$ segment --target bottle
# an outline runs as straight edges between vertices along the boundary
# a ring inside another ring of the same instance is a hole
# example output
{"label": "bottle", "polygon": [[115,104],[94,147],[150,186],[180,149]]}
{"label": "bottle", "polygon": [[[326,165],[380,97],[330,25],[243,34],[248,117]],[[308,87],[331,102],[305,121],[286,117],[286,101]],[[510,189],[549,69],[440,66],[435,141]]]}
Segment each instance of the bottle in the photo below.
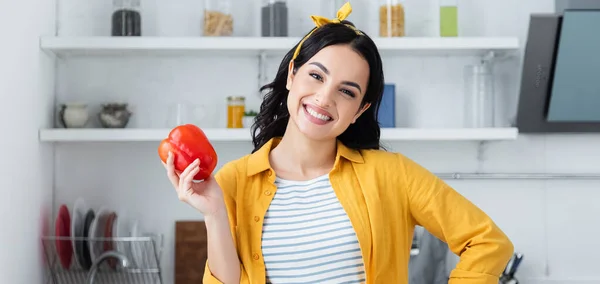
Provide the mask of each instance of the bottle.
{"label": "bottle", "polygon": [[287,4],[285,0],[263,0],[261,11],[261,35],[264,37],[284,37],[288,36],[288,9]]}
{"label": "bottle", "polygon": [[140,4],[140,0],[113,0],[113,7],[114,11],[112,15],[111,30],[111,36],[141,36],[141,23]]}
{"label": "bottle", "polygon": [[204,36],[231,36],[233,33],[233,17],[231,11],[231,0],[204,0],[204,11],[203,32]]}
{"label": "bottle", "polygon": [[440,36],[445,37],[458,37],[458,13],[457,0],[440,0]]}
{"label": "bottle", "polygon": [[397,0],[380,0],[379,14],[380,22],[380,33],[379,31],[381,37],[401,37],[405,36],[405,11],[403,1]]}

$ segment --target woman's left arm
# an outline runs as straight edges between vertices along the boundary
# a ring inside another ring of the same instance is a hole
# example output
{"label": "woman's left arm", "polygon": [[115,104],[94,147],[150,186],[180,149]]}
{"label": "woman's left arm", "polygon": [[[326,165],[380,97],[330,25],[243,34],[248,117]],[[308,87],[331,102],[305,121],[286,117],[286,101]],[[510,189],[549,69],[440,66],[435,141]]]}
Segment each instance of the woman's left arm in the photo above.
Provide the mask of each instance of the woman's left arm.
{"label": "woman's left arm", "polygon": [[400,155],[401,163],[403,168],[401,172],[403,181],[406,186],[410,211],[417,224],[422,226],[435,236],[447,243],[451,251],[460,256],[460,261],[450,275],[449,284],[498,284],[499,277],[513,254],[514,248],[512,243],[502,230],[498,227],[488,215],[448,185],[442,180],[412,160]]}

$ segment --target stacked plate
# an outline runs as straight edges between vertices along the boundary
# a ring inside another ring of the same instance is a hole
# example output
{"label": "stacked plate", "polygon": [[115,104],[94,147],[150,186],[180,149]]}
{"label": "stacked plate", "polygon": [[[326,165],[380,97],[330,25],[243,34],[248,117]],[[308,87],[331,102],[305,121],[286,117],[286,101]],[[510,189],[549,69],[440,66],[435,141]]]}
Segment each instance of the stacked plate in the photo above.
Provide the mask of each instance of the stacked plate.
{"label": "stacked plate", "polygon": [[[55,234],[57,238],[55,242],[56,250],[62,269],[80,268],[88,271],[99,256],[108,251],[116,251],[126,256],[129,262],[129,268],[138,268],[142,269],[153,268],[148,266],[154,265],[155,261],[151,261],[153,256],[152,243],[147,241],[136,241],[135,237],[143,237],[138,220],[129,220],[123,212],[119,212],[103,207],[96,211],[88,206],[83,199],[79,198],[75,202],[70,215],[67,205],[61,205],[55,222]],[[117,263],[115,259],[107,259],[109,269],[117,269]]]}

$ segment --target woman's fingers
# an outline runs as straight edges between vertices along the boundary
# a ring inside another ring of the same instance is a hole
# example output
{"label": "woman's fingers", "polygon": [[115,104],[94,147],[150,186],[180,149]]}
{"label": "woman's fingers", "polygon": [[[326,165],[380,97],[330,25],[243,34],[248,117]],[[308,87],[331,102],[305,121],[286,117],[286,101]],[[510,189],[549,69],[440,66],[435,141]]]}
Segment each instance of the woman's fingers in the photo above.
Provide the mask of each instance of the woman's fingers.
{"label": "woman's fingers", "polygon": [[186,194],[190,194],[192,190],[192,184],[194,176],[199,172],[199,167],[197,166],[185,176],[182,180],[183,185],[182,190],[186,191]]}
{"label": "woman's fingers", "polygon": [[197,159],[189,165],[188,166],[180,175],[179,180],[179,190],[184,192],[179,192],[180,194],[184,194],[183,193],[191,188],[191,183],[195,175],[199,170],[199,159]]}
{"label": "woman's fingers", "polygon": [[199,166],[199,159],[197,159],[192,162],[192,163],[188,165],[184,171],[180,174],[180,178],[183,178],[189,175],[190,172],[196,168],[200,167]]}
{"label": "woman's fingers", "polygon": [[174,159],[173,155],[170,151],[167,158],[167,162],[165,166],[167,171],[167,175],[173,186],[177,189],[180,182],[180,178],[179,177],[175,172],[174,163]]}

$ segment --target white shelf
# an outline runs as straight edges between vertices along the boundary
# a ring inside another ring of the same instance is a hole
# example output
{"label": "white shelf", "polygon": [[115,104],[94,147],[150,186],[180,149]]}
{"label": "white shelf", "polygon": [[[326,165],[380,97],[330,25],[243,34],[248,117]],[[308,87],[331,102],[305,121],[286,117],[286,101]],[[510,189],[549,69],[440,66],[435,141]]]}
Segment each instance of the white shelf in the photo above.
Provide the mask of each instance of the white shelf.
{"label": "white shelf", "polygon": [[[301,39],[296,37],[159,37],[40,37],[40,49],[52,52],[60,56],[81,55],[183,55],[188,54],[207,55],[214,55],[219,53],[247,55],[261,52],[274,53],[283,53],[288,51]],[[373,38],[382,53],[419,54],[482,54],[489,51],[494,51],[499,53],[516,51],[519,47],[518,37],[459,37],[453,38],[431,37],[402,37],[398,38]]]}
{"label": "white shelf", "polygon": [[[382,128],[381,139],[385,141],[476,141],[499,140],[513,140],[517,138],[518,132],[517,128],[478,128],[470,129],[466,128],[450,129],[431,129],[425,128],[421,129],[411,128]],[[159,141],[167,137],[170,129],[99,129],[43,129],[39,131],[39,140],[45,142],[130,142]],[[251,141],[250,129],[237,129],[217,128],[215,129],[204,129],[206,136],[213,142],[234,142],[238,141],[247,142]]]}
{"label": "white shelf", "polygon": [[[133,128],[117,129],[89,128],[85,129],[42,129],[39,134],[40,141],[55,142],[132,142],[155,141],[160,141],[168,136],[171,129],[137,129]],[[202,129],[211,141],[251,141],[250,129],[236,129],[218,128],[216,129]]]}

